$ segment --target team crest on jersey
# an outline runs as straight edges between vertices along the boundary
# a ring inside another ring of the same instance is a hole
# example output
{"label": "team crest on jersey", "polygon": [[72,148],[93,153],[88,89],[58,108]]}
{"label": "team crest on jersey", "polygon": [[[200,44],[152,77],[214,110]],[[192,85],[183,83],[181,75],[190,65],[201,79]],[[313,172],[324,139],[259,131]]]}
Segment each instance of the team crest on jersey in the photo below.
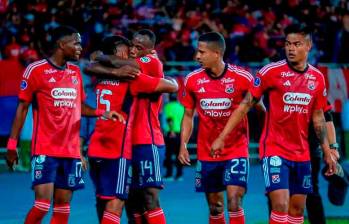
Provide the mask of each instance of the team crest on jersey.
{"label": "team crest on jersey", "polygon": [[255,87],[259,87],[261,83],[261,79],[258,77],[256,77],[254,81],[254,85]]}
{"label": "team crest on jersey", "polygon": [[24,80],[22,80],[20,84],[20,88],[21,90],[25,90],[26,89],[28,85],[26,81]]}
{"label": "team crest on jersey", "polygon": [[228,84],[227,86],[226,84],[225,92],[230,94],[231,93],[235,92],[234,91],[234,89],[233,84]]}
{"label": "team crest on jersey", "polygon": [[74,174],[69,174],[68,179],[68,184],[70,187],[74,187],[76,185],[75,176]]}
{"label": "team crest on jersey", "polygon": [[72,83],[75,85],[79,84],[78,83],[78,78],[75,76],[70,77],[72,78]]}
{"label": "team crest on jersey", "polygon": [[42,171],[40,170],[36,170],[35,173],[35,179],[41,179],[42,177]]}
{"label": "team crest on jersey", "polygon": [[313,81],[308,81],[308,89],[310,90],[314,90],[315,88],[315,82]]}
{"label": "team crest on jersey", "polygon": [[140,60],[142,63],[148,63],[152,60],[148,57],[141,57]]}
{"label": "team crest on jersey", "polygon": [[272,175],[272,183],[279,183],[280,181],[280,177],[277,173],[277,175]]}
{"label": "team crest on jersey", "polygon": [[44,155],[40,155],[36,157],[35,162],[38,164],[43,164],[41,163],[45,162],[46,156]]}
{"label": "team crest on jersey", "polygon": [[311,180],[311,176],[309,175],[305,176],[303,178],[303,185],[302,183],[303,187],[304,188],[311,188],[312,186]]}

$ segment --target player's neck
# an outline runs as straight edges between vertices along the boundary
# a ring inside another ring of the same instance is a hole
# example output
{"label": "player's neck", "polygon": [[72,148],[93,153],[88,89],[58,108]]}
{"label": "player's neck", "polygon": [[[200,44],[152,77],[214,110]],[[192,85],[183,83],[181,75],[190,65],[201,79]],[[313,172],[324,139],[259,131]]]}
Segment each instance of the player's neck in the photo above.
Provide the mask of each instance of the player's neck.
{"label": "player's neck", "polygon": [[308,65],[307,61],[297,63],[293,63],[288,61],[288,64],[291,69],[297,72],[302,73],[306,71],[308,67]]}
{"label": "player's neck", "polygon": [[221,62],[217,63],[218,64],[210,69],[211,74],[210,75],[214,77],[221,77],[219,76],[223,75],[223,73],[225,69],[225,65],[224,61],[219,61]]}
{"label": "player's neck", "polygon": [[65,67],[67,61],[63,58],[65,57],[60,57],[62,56],[57,53],[54,53],[49,59],[51,63],[55,66],[60,68]]}

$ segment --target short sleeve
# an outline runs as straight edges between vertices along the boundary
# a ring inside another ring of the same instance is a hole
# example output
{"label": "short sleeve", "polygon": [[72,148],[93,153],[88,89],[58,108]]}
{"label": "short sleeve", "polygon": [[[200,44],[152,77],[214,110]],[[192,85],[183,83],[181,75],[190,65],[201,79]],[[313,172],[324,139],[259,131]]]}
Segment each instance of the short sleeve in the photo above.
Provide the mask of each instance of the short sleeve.
{"label": "short sleeve", "polygon": [[137,58],[136,61],[139,65],[142,72],[147,75],[154,77],[162,78],[164,77],[163,68],[161,61],[159,59],[155,58],[152,56],[143,56],[145,57]]}
{"label": "short sleeve", "polygon": [[31,102],[33,98],[33,96],[36,91],[38,87],[37,74],[37,69],[34,68],[30,65],[29,65],[24,72],[23,75],[20,85],[20,89],[18,97],[19,97],[19,99],[27,102]]}
{"label": "short sleeve", "polygon": [[321,110],[319,109],[325,110],[327,107],[327,88],[326,90],[324,79],[322,78],[323,79],[319,81],[318,90],[316,93],[315,98],[314,106],[314,110]]}
{"label": "short sleeve", "polygon": [[193,91],[191,85],[190,79],[186,79],[184,82],[184,86],[181,93],[182,97],[178,98],[180,99],[180,102],[185,108],[190,109],[194,109],[195,107],[195,100]]}
{"label": "short sleeve", "polygon": [[261,97],[264,93],[270,86],[269,87],[269,82],[267,79],[267,74],[262,75],[262,74],[258,72],[256,75],[255,80],[254,78],[253,84],[250,88],[250,91],[253,97],[258,99],[262,98]]}
{"label": "short sleeve", "polygon": [[137,77],[137,78],[130,82],[130,90],[132,95],[136,95],[140,93],[153,93],[156,89],[159,84],[161,79],[159,78],[157,78],[151,77],[142,73]]}

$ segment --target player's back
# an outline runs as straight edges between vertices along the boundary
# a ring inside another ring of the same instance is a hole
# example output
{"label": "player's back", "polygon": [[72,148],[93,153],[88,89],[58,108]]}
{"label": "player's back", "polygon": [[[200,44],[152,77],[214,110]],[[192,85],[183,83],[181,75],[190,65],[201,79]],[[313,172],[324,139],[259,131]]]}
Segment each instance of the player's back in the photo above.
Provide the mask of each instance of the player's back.
{"label": "player's back", "polygon": [[[161,108],[162,100],[161,94],[156,93],[152,94],[138,94],[134,99],[134,106],[131,115],[134,116],[132,120],[132,141],[133,145],[142,144],[149,144],[164,145],[164,141],[163,136],[160,125],[159,117],[159,113]],[[162,78],[164,77],[163,72],[163,66],[160,60],[156,57],[152,55],[147,55],[136,60],[140,66],[141,71],[146,75],[153,77]]]}
{"label": "player's back", "polygon": [[310,65],[302,72],[293,70],[285,60],[279,62],[270,64],[261,69],[257,75],[257,85],[264,85],[263,89],[266,91],[267,109],[267,113],[263,132],[260,143],[260,152],[261,156],[280,155],[287,159],[294,161],[305,161],[309,160],[308,130],[309,125],[314,109],[321,109],[326,102],[324,80],[323,75],[317,69]]}

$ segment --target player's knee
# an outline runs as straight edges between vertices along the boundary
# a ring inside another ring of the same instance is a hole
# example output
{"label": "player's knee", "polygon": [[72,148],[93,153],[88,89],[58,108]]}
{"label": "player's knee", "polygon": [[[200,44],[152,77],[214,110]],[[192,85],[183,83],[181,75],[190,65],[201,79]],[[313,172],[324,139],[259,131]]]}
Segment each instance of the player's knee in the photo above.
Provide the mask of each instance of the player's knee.
{"label": "player's knee", "polygon": [[288,212],[288,201],[286,201],[278,200],[280,201],[272,202],[272,210],[282,212]]}
{"label": "player's knee", "polygon": [[124,203],[123,201],[116,199],[112,199],[114,200],[110,200],[106,203],[106,207],[105,210],[111,212],[115,213],[119,215],[121,215],[122,211],[122,210]]}
{"label": "player's knee", "polygon": [[215,216],[224,212],[224,204],[222,202],[218,201],[219,202],[211,203],[209,204],[210,214],[214,216]]}
{"label": "player's knee", "polygon": [[303,216],[304,212],[304,208],[305,206],[301,204],[292,204],[294,205],[290,205],[289,212],[290,215],[295,216]]}
{"label": "player's knee", "polygon": [[231,196],[228,200],[228,210],[231,212],[238,211],[240,207],[241,203],[241,200],[242,196],[237,194],[235,194]]}
{"label": "player's knee", "polygon": [[147,189],[145,192],[145,206],[147,210],[152,210],[156,208],[160,207],[158,195],[158,191],[157,190]]}

